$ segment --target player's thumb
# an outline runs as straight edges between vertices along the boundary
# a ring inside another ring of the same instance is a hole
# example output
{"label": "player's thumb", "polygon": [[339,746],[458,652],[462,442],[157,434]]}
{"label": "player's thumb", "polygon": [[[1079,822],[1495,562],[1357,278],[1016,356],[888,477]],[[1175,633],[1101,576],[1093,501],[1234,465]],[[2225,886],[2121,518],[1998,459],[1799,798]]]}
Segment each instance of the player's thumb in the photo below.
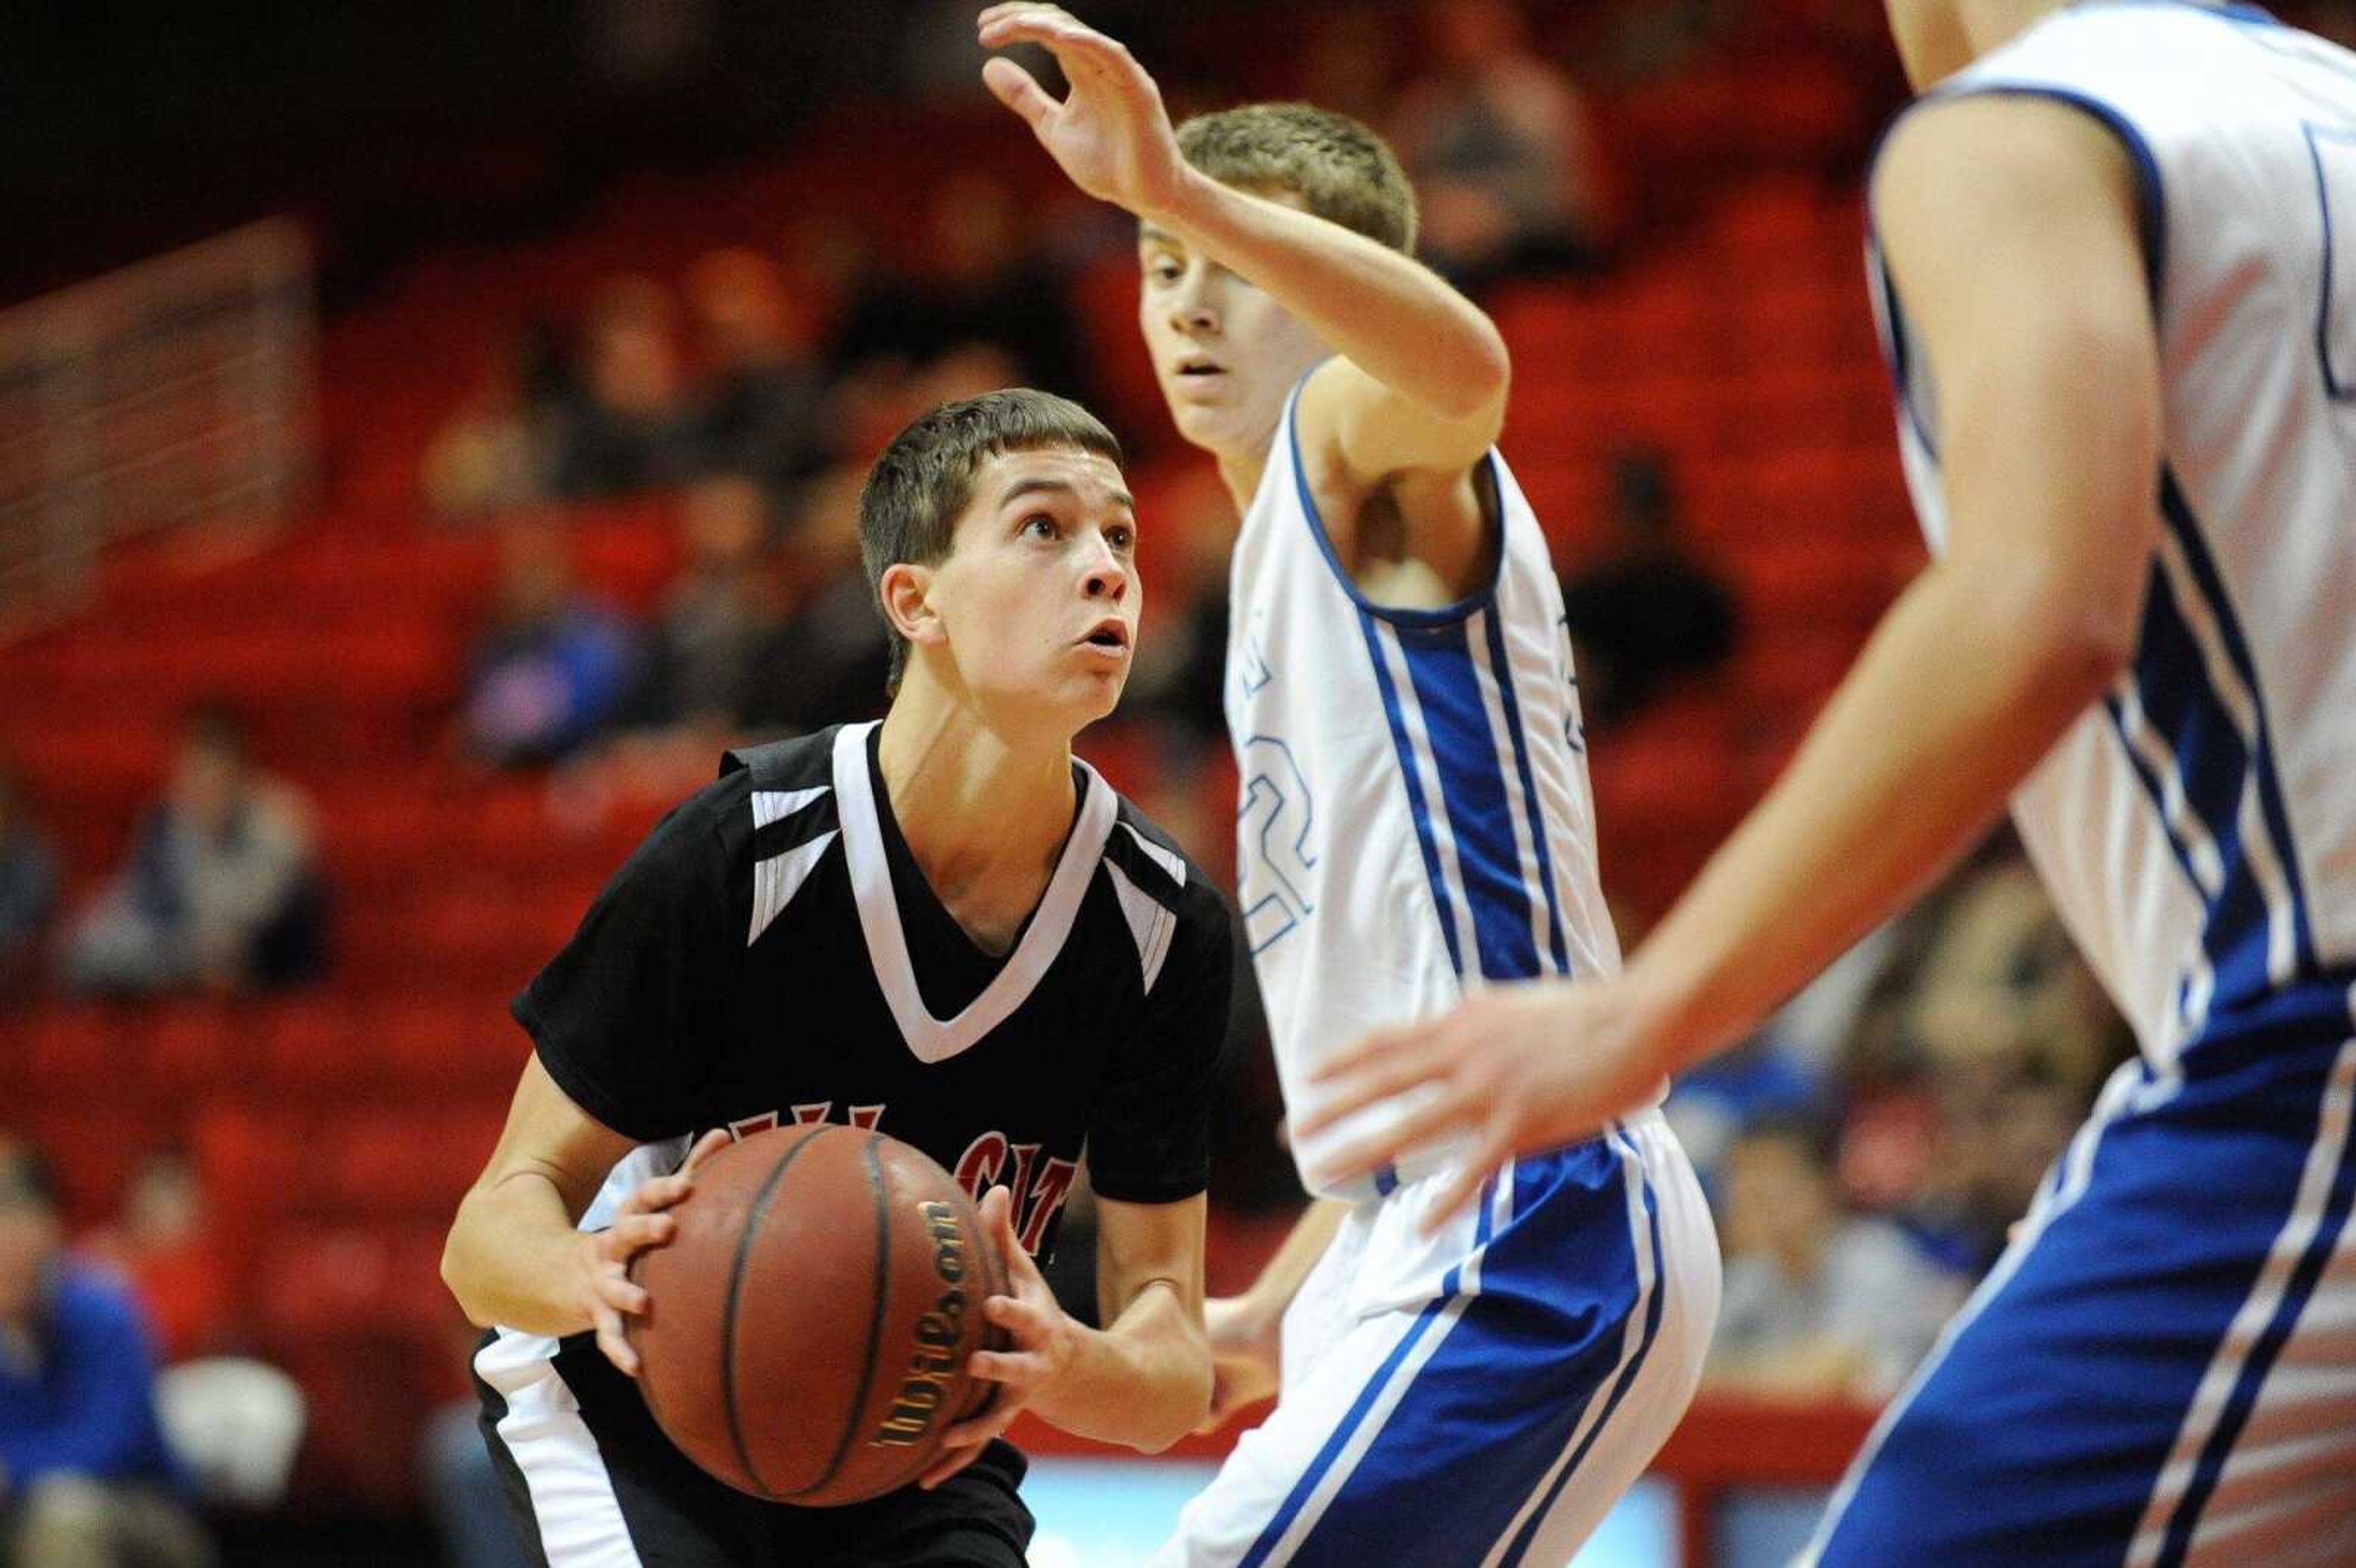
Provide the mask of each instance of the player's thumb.
{"label": "player's thumb", "polygon": [[1000,56],[986,60],[982,69],[983,81],[999,100],[1037,131],[1043,131],[1059,105],[1023,67]]}

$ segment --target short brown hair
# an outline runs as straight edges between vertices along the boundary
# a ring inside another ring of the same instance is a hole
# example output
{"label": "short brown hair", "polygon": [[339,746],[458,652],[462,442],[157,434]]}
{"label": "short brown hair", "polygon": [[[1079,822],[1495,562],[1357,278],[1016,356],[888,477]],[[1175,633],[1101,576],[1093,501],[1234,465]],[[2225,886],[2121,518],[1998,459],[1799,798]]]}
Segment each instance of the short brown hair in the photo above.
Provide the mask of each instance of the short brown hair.
{"label": "short brown hair", "polygon": [[[916,419],[894,437],[869,471],[858,505],[863,569],[881,612],[880,580],[886,570],[901,561],[928,566],[948,557],[953,546],[955,524],[971,501],[973,475],[987,458],[1007,453],[1064,447],[1098,454],[1119,465],[1124,461],[1119,444],[1109,430],[1080,405],[1045,391],[1009,388],[938,406]],[[909,644],[885,616],[891,651],[886,693],[896,694],[909,655]]]}
{"label": "short brown hair", "polygon": [[1246,105],[1194,116],[1176,130],[1181,154],[1196,170],[1224,185],[1254,191],[1289,191],[1299,195],[1309,211],[1403,253],[1412,253],[1418,227],[1418,208],[1413,187],[1394,152],[1379,134],[1353,117],[1299,102],[1271,102]]}

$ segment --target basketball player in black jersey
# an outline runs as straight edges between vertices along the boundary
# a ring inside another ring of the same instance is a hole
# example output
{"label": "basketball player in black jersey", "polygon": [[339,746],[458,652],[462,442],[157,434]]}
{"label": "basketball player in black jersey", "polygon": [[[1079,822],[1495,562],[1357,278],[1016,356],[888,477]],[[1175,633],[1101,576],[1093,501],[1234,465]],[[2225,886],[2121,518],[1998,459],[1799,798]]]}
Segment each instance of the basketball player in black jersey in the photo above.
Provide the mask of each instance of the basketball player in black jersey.
{"label": "basketball player in black jersey", "polygon": [[[1158,1450],[1205,1417],[1213,1377],[1201,1312],[1209,1096],[1228,1004],[1231,935],[1224,901],[1178,849],[1069,752],[1074,733],[1114,708],[1139,624],[1134,515],[1112,436],[1082,409],[1049,395],[1014,389],[942,407],[913,422],[877,460],[860,501],[864,561],[893,634],[893,701],[885,720],[729,753],[719,779],[657,827],[513,1008],[535,1043],[498,1148],[456,1215],[443,1275],[472,1319],[491,1330],[475,1361],[487,1435],[530,1542],[549,1563],[1020,1566],[1033,1523],[1016,1491],[1023,1461],[999,1435],[1020,1409],[1086,1435]],[[624,1272],[634,1254],[669,1241],[697,1157],[752,1130],[822,1120],[873,1127],[925,1149],[978,1196],[1009,1257],[1013,1291],[985,1307],[1013,1348],[974,1362],[1001,1391],[918,1484],[852,1508],[817,1509],[758,1501],[703,1475],[660,1435],[637,1392],[622,1321],[649,1303]],[[1065,1316],[1030,1259],[1052,1247],[1061,1208],[1084,1161],[1098,1200],[1101,1331]]]}

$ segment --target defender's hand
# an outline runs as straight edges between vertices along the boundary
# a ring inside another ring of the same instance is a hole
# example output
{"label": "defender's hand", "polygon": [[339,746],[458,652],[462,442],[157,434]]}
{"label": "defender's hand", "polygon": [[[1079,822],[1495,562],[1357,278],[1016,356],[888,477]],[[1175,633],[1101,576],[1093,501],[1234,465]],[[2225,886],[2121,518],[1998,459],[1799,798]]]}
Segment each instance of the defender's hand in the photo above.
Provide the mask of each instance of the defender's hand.
{"label": "defender's hand", "polygon": [[1123,45],[1092,29],[1053,5],[1019,3],[991,5],[978,17],[979,41],[989,49],[1026,43],[1042,46],[1055,58],[1069,85],[1068,96],[1058,103],[1025,69],[1004,58],[992,58],[983,68],[983,80],[996,96],[1029,124],[1037,138],[1080,190],[1145,218],[1168,211],[1183,184],[1187,171],[1157,86]]}
{"label": "defender's hand", "polygon": [[1205,1321],[1214,1361],[1214,1390],[1208,1415],[1195,1430],[1199,1433],[1212,1433],[1234,1418],[1238,1412],[1277,1393],[1280,1382],[1280,1339],[1277,1317],[1261,1313],[1248,1296],[1211,1298],[1205,1303]]}
{"label": "defender's hand", "polygon": [[588,1253],[587,1306],[599,1347],[617,1369],[635,1378],[639,1371],[639,1359],[627,1342],[624,1319],[648,1312],[650,1295],[628,1277],[630,1264],[639,1253],[668,1244],[677,1234],[677,1220],[667,1211],[691,1193],[694,1175],[701,1163],[731,1141],[727,1130],[715,1128],[696,1144],[677,1173],[648,1180],[622,1200],[608,1229],[581,1237]]}
{"label": "defender's hand", "polygon": [[1313,1113],[1299,1119],[1295,1136],[1307,1136],[1375,1104],[1412,1094],[1415,1106],[1394,1125],[1346,1147],[1321,1166],[1319,1176],[1336,1180],[1363,1175],[1433,1140],[1461,1132],[1472,1135],[1474,1144],[1453,1181],[1423,1220],[1429,1232],[1462,1208],[1507,1158],[1579,1140],[1641,1104],[1660,1086],[1663,1056],[1622,980],[1551,980],[1494,986],[1473,994],[1447,1014],[1370,1035],[1312,1075],[1327,1092]]}
{"label": "defender's hand", "polygon": [[1013,1232],[1011,1189],[997,1185],[985,1193],[980,1213],[1007,1264],[1011,1294],[988,1297],[981,1308],[990,1320],[1006,1329],[1013,1341],[1009,1350],[974,1352],[968,1363],[972,1373],[999,1384],[993,1399],[981,1413],[945,1431],[939,1460],[920,1478],[919,1485],[930,1490],[977,1459],[991,1440],[1001,1435],[1037,1394],[1068,1370],[1076,1356],[1081,1328],[1063,1311],[1035,1264]]}

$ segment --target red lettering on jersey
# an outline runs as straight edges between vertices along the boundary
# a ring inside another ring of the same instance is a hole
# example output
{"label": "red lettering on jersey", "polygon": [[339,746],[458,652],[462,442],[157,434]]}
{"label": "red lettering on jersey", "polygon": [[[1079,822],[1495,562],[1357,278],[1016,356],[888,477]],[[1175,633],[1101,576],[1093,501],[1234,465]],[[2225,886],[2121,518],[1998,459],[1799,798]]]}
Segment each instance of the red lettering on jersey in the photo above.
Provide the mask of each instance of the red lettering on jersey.
{"label": "red lettering on jersey", "polygon": [[778,1124],[778,1115],[773,1111],[729,1123],[728,1127],[734,1141],[741,1141],[760,1133],[774,1129]]}
{"label": "red lettering on jersey", "polygon": [[792,1115],[797,1125],[815,1125],[825,1121],[832,1110],[833,1103],[829,1101],[796,1104],[792,1109]]}
{"label": "red lettering on jersey", "polygon": [[1037,1144],[1012,1146],[1014,1168],[1010,1182],[1014,1199],[1019,1206],[1031,1189],[1032,1178],[1042,1146]]}
{"label": "red lettering on jersey", "polygon": [[849,1108],[850,1125],[863,1130],[876,1130],[886,1107],[881,1104],[865,1105],[853,1105]]}
{"label": "red lettering on jersey", "polygon": [[[1026,1252],[1036,1254],[1044,1242],[1044,1232],[1066,1200],[1076,1179],[1077,1163],[1051,1157],[1039,1173],[1036,1183],[1027,1194],[1027,1205],[1021,1210],[1024,1217],[1019,1238]],[[1025,1195],[1019,1190],[1016,1195],[1018,1202],[1024,1202]]]}
{"label": "red lettering on jersey", "polygon": [[954,1179],[978,1203],[988,1187],[995,1183],[1005,1168],[1009,1154],[1008,1141],[1001,1133],[991,1132],[977,1136],[960,1157],[953,1172]]}

